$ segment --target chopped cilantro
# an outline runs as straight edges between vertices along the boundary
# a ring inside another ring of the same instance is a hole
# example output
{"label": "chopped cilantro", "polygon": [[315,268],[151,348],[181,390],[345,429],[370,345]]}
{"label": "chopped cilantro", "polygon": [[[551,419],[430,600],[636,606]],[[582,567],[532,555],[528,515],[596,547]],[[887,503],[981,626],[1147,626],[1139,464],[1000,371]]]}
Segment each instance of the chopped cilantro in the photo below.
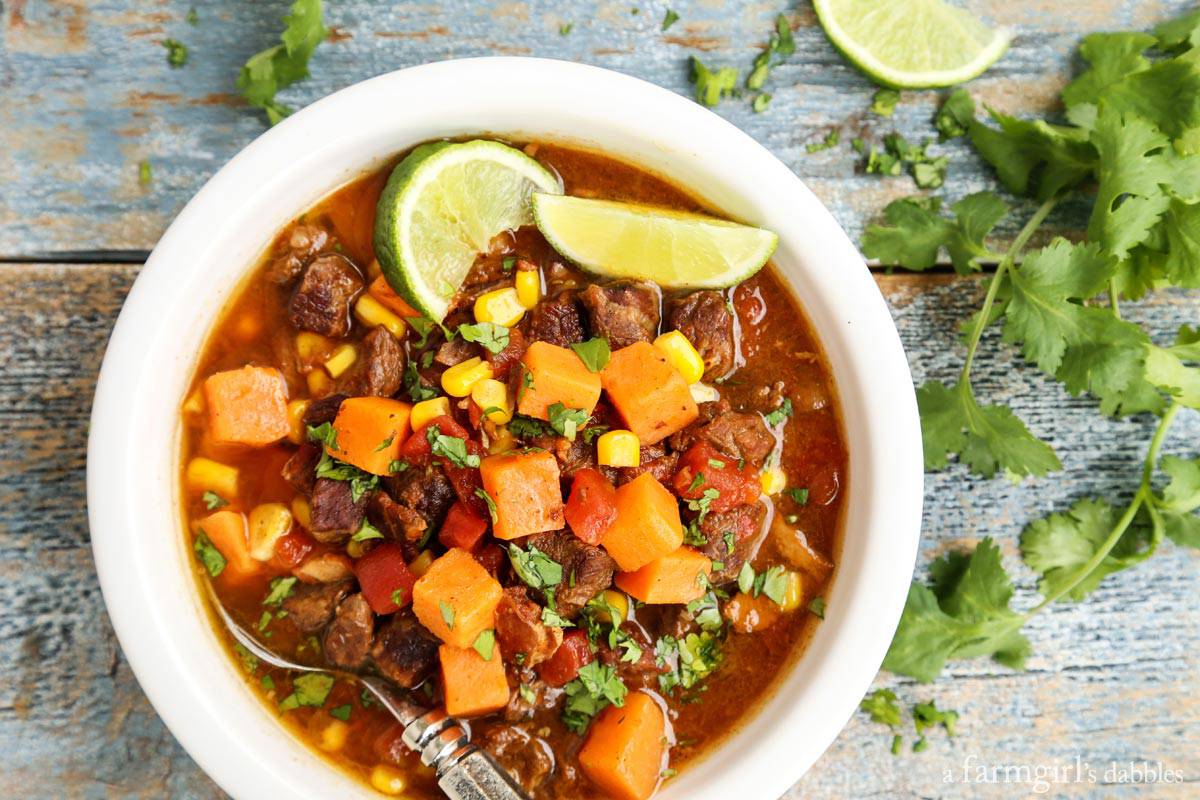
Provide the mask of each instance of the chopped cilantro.
{"label": "chopped cilantro", "polygon": [[592,718],[610,704],[620,707],[624,705],[628,690],[617,674],[614,668],[605,665],[598,661],[592,661],[581,668],[577,677],[564,687],[565,700],[562,713],[563,722],[570,731],[582,734],[587,728]]}
{"label": "chopped cilantro", "polygon": [[601,337],[595,337],[586,341],[569,345],[591,373],[599,373],[608,364],[611,354],[610,344],[607,338]]}
{"label": "chopped cilantro", "polygon": [[559,30],[559,34],[562,36],[566,36],[572,31],[573,27],[573,23],[567,22],[560,25]]}
{"label": "chopped cilantro", "polygon": [[824,598],[820,596],[817,596],[812,599],[808,605],[808,610],[815,616],[823,620],[825,617],[826,604]]}
{"label": "chopped cilantro", "polygon": [[465,439],[441,434],[438,425],[431,425],[426,432],[426,437],[429,442],[432,455],[445,458],[453,465],[462,468],[478,468],[480,464],[480,456],[469,453]]}
{"label": "chopped cilantro", "polygon": [[959,716],[957,712],[952,710],[939,710],[933,701],[919,703],[913,706],[913,716],[916,732],[923,737],[923,733],[927,728],[941,725],[952,738],[955,734],[955,727]]}
{"label": "chopped cilantro", "polygon": [[201,527],[195,537],[193,548],[198,558],[211,578],[217,578],[225,568],[227,562],[224,557],[213,545],[204,531]]}
{"label": "chopped cilantro", "polygon": [[473,324],[460,324],[457,330],[458,335],[468,342],[478,343],[491,353],[496,354],[505,349],[508,345],[510,340],[509,329],[504,326],[489,322],[484,322]]}
{"label": "chopped cilantro", "polygon": [[149,160],[145,159],[138,163],[138,180],[140,185],[144,187],[149,186],[152,181],[152,167]]}
{"label": "chopped cilantro", "polygon": [[537,700],[537,696],[532,687],[522,682],[518,687],[518,691],[522,700],[529,704],[535,704]]}
{"label": "chopped cilantro", "polygon": [[510,562],[518,577],[528,586],[534,589],[544,590],[559,585],[563,579],[563,566],[531,544],[527,551],[514,544],[510,544],[508,550]]}
{"label": "chopped cilantro", "polygon": [[[752,101],[752,110],[756,113],[761,113],[765,111],[769,105],[772,99],[772,95],[769,93],[758,93]],[[809,152],[813,152],[810,148]]]}
{"label": "chopped cilantro", "polygon": [[840,140],[840,131],[835,128],[827,133],[823,139],[819,142],[812,142],[805,145],[806,152],[810,154],[830,149],[836,146]]}
{"label": "chopped cilantro", "polygon": [[507,274],[513,270],[516,260],[515,256],[507,256],[502,259],[502,271]]}
{"label": "chopped cilantro", "polygon": [[295,0],[284,20],[285,27],[280,37],[281,42],[250,57],[242,68],[237,79],[237,86],[250,104],[264,109],[272,126],[290,114],[293,110],[276,100],[276,92],[308,76],[308,61],[314,51],[328,33],[322,22],[322,0]]}
{"label": "chopped cilantro", "polygon": [[890,726],[894,728],[901,726],[901,710],[894,692],[890,689],[885,688],[876,690],[861,701],[860,708],[869,715],[872,721]]}
{"label": "chopped cilantro", "polygon": [[785,397],[779,407],[775,410],[764,415],[764,420],[769,427],[774,427],[779,425],[792,416],[793,412],[793,407],[790,399]]}
{"label": "chopped cilantro", "polygon": [[497,517],[497,506],[495,502],[485,489],[481,487],[476,487],[474,491],[475,495],[481,498],[487,506],[491,521],[495,524]]}
{"label": "chopped cilantro", "polygon": [[589,415],[585,409],[574,409],[568,408],[559,401],[550,405],[547,410],[551,428],[556,432],[571,441],[575,440],[578,428],[587,422]]}
{"label": "chopped cilantro", "polygon": [[661,25],[661,31],[666,32],[674,23],[680,19],[680,15],[672,9],[668,8],[665,13]]}
{"label": "chopped cilantro", "polygon": [[809,491],[807,488],[791,487],[786,490],[786,492],[793,501],[802,506],[807,504],[809,497]]}
{"label": "chopped cilantro", "polygon": [[490,661],[493,655],[495,646],[495,635],[493,629],[487,629],[479,633],[472,646],[481,657],[486,661]]}
{"label": "chopped cilantro", "polygon": [[194,6],[189,9],[188,13],[185,18],[187,23],[194,26],[194,25],[198,24],[199,18],[198,14]]}
{"label": "chopped cilantro", "polygon": [[257,656],[240,643],[234,642],[234,650],[242,667],[248,674],[253,675],[256,671],[259,665],[259,660]]}
{"label": "chopped cilantro", "polygon": [[293,692],[282,700],[279,707],[281,711],[288,711],[302,706],[307,707],[319,707],[323,706],[331,690],[335,680],[333,676],[325,673],[305,673],[294,678],[292,682]]}
{"label": "chopped cilantro", "polygon": [[560,628],[573,627],[573,623],[561,616],[555,609],[548,607],[543,607],[541,615],[541,622],[548,627],[556,627]]}
{"label": "chopped cilantro", "polygon": [[975,120],[975,109],[974,102],[970,95],[965,89],[957,88],[949,94],[936,114],[934,122],[942,141],[966,135],[970,125]]}
{"label": "chopped cilantro", "polygon": [[413,402],[418,402],[436,397],[439,393],[434,389],[424,384],[418,371],[415,360],[410,360],[405,369],[403,381],[404,389]]}
{"label": "chopped cilantro", "polygon": [[291,595],[297,582],[297,577],[288,576],[273,578],[270,582],[268,592],[261,603],[265,606],[278,606],[287,598]]}
{"label": "chopped cilantro", "polygon": [[509,432],[518,439],[527,440],[549,435],[552,431],[546,423],[537,419],[517,414],[509,423]]}
{"label": "chopped cilantro", "polygon": [[364,518],[358,530],[352,535],[350,540],[356,542],[361,542],[376,539],[380,539],[384,538],[384,534],[380,531],[365,518]]}
{"label": "chopped cilantro", "polygon": [[695,98],[697,102],[709,107],[715,107],[723,97],[732,94],[736,89],[738,81],[738,69],[731,67],[723,67],[713,71],[701,62],[699,58],[691,56],[691,79],[695,86]]}
{"label": "chopped cilantro", "polygon": [[306,426],[306,434],[308,439],[315,443],[324,445],[335,451],[339,450],[337,439],[337,432],[333,427],[332,423],[326,422],[316,426]]}
{"label": "chopped cilantro", "polygon": [[440,600],[439,603],[440,614],[448,629],[453,630],[455,623],[455,612],[452,606],[444,600]]}
{"label": "chopped cilantro", "polygon": [[901,96],[899,91],[886,88],[881,88],[876,91],[872,99],[872,103],[870,107],[870,111],[875,114],[886,117],[892,116]]}
{"label": "chopped cilantro", "polygon": [[322,452],[315,471],[316,477],[321,478],[349,482],[352,501],[357,503],[362,496],[378,488],[379,482],[379,476],[368,473],[354,466],[330,457],[327,452]]}
{"label": "chopped cilantro", "polygon": [[218,494],[210,490],[203,493],[202,498],[207,510],[214,510],[228,505],[228,502]]}
{"label": "chopped cilantro", "polygon": [[352,710],[352,705],[348,704],[344,704],[330,709],[330,715],[339,720],[345,722],[349,721]]}
{"label": "chopped cilantro", "polygon": [[188,49],[184,44],[172,38],[168,38],[162,41],[162,45],[167,51],[167,62],[171,68],[178,68],[183,66],[187,63],[189,54]]}

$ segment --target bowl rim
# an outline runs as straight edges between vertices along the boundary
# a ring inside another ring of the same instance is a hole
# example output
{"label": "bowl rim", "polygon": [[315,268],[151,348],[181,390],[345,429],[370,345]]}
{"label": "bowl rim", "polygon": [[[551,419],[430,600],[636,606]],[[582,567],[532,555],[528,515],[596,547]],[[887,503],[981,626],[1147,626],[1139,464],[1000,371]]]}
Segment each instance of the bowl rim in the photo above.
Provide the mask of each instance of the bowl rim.
{"label": "bowl rim", "polygon": [[[781,234],[774,260],[818,333],[838,387],[853,473],[844,511],[841,564],[827,600],[826,618],[768,697],[720,745],[664,787],[660,799],[726,797],[731,791],[777,797],[802,776],[840,732],[877,672],[904,605],[920,532],[923,478],[920,430],[911,373],[890,312],[858,251],[815,195],[776,157],[733,124],[682,96],[631,76],[579,63],[527,57],[486,57],[436,62],[399,70],[349,86],[310,105],[256,139],[206,182],[170,225],[135,281],[112,332],[97,383],[91,419],[87,472],[89,525],[102,592],[118,639],[142,688],[170,730],[208,775],[233,797],[375,795],[300,743],[268,713],[221,647],[197,591],[180,531],[179,407],[199,349],[179,345],[204,341],[217,315],[281,224],[347,179],[424,139],[474,132],[568,139],[615,154],[678,182],[717,208]],[[302,203],[279,199],[285,188],[311,195],[322,184],[326,188]]]}

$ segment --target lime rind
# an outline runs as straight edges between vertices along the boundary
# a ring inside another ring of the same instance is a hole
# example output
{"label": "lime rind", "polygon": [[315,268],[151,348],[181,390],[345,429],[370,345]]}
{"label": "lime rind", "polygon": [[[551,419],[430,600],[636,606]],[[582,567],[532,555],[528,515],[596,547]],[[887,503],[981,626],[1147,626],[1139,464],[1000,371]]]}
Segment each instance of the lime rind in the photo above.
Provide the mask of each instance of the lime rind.
{"label": "lime rind", "polygon": [[770,231],[697,214],[633,204],[549,194],[535,193],[532,200],[533,213],[538,229],[556,251],[586,271],[608,278],[651,280],[666,288],[720,288],[734,285],[752,276],[766,264],[778,245],[778,236]]}
{"label": "lime rind", "polygon": [[1012,37],[1005,29],[990,29],[964,9],[951,6],[941,0],[814,0],[814,7],[820,22],[830,40],[852,64],[879,83],[896,88],[931,88],[955,85],[977,77],[995,63],[1007,49]]}
{"label": "lime rind", "polygon": [[517,149],[487,139],[460,143],[438,142],[418,147],[395,168],[378,202],[375,229],[375,253],[390,284],[410,305],[435,321],[442,321],[451,301],[480,252],[486,252],[496,234],[533,223],[530,198],[534,191],[549,193],[561,192],[561,183],[553,173]]}

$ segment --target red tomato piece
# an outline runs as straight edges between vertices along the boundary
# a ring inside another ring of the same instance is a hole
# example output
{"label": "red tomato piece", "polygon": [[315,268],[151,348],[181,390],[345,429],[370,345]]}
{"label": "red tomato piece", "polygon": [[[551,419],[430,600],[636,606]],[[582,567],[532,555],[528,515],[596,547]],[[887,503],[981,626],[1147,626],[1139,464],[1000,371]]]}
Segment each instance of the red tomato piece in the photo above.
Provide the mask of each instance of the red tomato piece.
{"label": "red tomato piece", "polygon": [[431,420],[407,438],[399,451],[400,458],[411,463],[426,463],[431,456],[431,449],[427,431],[432,427],[436,425],[440,434],[469,440],[469,432],[449,416],[443,415]]}
{"label": "red tomato piece", "polygon": [[756,471],[749,467],[738,468],[738,462],[722,455],[706,442],[701,442],[688,449],[679,460],[679,468],[672,483],[677,495],[686,500],[700,500],[706,490],[715,489],[719,494],[712,498],[708,507],[710,512],[723,512],[735,507],[756,502],[761,492],[761,483]]}
{"label": "red tomato piece", "polygon": [[378,614],[390,614],[412,601],[412,587],[417,579],[409,570],[400,546],[393,542],[386,542],[375,547],[355,562],[354,570],[364,597],[373,611]]}
{"label": "red tomato piece", "polygon": [[474,549],[487,530],[488,522],[471,508],[460,500],[454,503],[448,511],[438,536],[440,542],[448,548],[455,547],[461,548],[469,551]]}
{"label": "red tomato piece", "polygon": [[281,570],[291,570],[298,566],[312,552],[317,548],[317,543],[304,529],[294,525],[291,530],[275,543],[274,552],[270,562],[271,566]]}
{"label": "red tomato piece", "polygon": [[[455,491],[461,501],[481,517],[490,519],[490,512],[487,502],[482,498],[483,486],[479,467],[460,467],[453,464],[447,459],[442,459],[443,470]],[[467,441],[467,450],[469,454],[482,457],[484,453],[482,446],[476,441]]]}
{"label": "red tomato piece", "polygon": [[564,513],[567,524],[576,537],[590,545],[598,545],[604,533],[617,518],[616,491],[611,482],[597,469],[583,468],[576,472]]}
{"label": "red tomato piece", "polygon": [[581,668],[593,660],[593,655],[585,632],[581,630],[571,630],[566,633],[562,643],[548,660],[536,666],[539,676],[552,686],[561,687],[575,678]]}

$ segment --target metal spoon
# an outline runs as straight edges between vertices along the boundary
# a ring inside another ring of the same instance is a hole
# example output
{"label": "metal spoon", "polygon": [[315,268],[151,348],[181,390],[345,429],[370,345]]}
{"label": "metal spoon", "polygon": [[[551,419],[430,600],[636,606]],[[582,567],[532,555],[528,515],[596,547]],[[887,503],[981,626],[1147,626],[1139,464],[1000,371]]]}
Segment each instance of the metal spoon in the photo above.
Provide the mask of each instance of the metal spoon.
{"label": "metal spoon", "polygon": [[[377,677],[338,672],[339,676],[353,678],[365,687],[404,727],[401,740],[411,749],[419,754],[422,762],[435,769],[439,786],[450,800],[530,800],[524,792],[487,752],[470,743],[469,728],[439,708],[429,710],[415,704],[395,691],[388,683]],[[234,639],[261,660],[273,666],[300,672],[334,673],[332,670],[320,669],[288,661],[266,648],[232,618],[209,586],[209,592],[219,616]]]}

